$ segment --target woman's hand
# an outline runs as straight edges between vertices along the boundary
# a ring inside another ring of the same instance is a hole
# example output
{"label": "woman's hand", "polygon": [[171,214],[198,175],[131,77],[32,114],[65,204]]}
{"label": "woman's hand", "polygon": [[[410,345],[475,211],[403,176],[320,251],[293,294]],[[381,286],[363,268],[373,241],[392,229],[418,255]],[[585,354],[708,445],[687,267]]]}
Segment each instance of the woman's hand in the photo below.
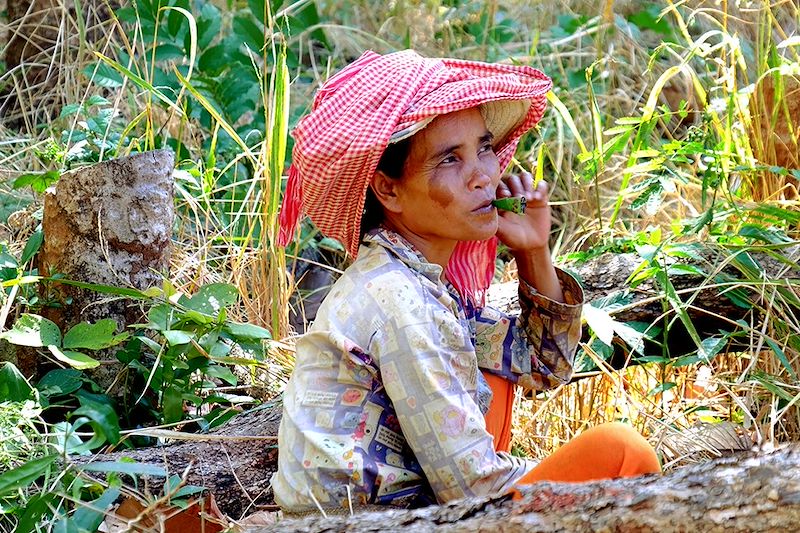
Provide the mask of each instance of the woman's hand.
{"label": "woman's hand", "polygon": [[500,210],[499,216],[497,236],[511,251],[517,263],[518,276],[542,294],[555,301],[564,302],[564,297],[556,271],[551,261],[548,241],[551,223],[547,184],[542,180],[534,190],[532,177],[528,172],[520,176],[516,175],[505,177],[498,187],[496,197],[523,196],[527,199],[526,212],[522,215]]}
{"label": "woman's hand", "polygon": [[524,196],[528,202],[524,215],[519,215],[513,212],[498,210],[499,215],[497,236],[515,255],[519,253],[544,252],[549,253],[548,242],[551,225],[551,215],[548,200],[548,186],[543,180],[538,185],[534,190],[532,177],[528,172],[520,175],[510,175],[503,178],[496,192],[497,198]]}

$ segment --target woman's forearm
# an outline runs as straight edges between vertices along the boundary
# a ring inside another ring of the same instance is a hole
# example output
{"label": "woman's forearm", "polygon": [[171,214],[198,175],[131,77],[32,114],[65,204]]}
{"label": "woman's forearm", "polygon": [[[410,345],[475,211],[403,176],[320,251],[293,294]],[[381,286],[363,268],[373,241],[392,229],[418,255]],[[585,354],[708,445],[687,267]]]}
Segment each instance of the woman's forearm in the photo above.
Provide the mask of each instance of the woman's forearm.
{"label": "woman's forearm", "polygon": [[551,259],[549,248],[546,247],[536,250],[515,254],[519,277],[534,288],[541,294],[557,302],[564,302],[564,298],[561,286]]}

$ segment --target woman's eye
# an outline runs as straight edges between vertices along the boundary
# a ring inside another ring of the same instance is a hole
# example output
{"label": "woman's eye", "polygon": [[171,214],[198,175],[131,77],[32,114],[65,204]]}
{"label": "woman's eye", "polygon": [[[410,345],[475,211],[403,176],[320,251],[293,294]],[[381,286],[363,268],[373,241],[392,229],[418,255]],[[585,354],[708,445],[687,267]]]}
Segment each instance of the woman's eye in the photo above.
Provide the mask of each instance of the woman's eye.
{"label": "woman's eye", "polygon": [[491,144],[487,143],[480,148],[479,153],[484,153],[488,152],[493,151],[493,148]]}
{"label": "woman's eye", "polygon": [[441,161],[442,164],[446,164],[453,163],[457,161],[457,159],[455,155],[450,155],[446,157]]}

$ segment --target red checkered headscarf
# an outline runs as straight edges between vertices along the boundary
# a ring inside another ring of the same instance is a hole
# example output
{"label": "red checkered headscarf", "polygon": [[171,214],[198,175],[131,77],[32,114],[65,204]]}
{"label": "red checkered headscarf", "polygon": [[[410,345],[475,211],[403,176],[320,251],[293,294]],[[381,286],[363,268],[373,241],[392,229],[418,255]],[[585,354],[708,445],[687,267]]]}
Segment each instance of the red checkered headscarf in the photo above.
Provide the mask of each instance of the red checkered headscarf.
{"label": "red checkered headscarf", "polygon": [[[489,131],[494,135],[494,148],[502,169],[510,162],[521,136],[538,122],[544,111],[547,93],[552,85],[549,78],[535,68],[450,59],[425,58],[410,50],[382,55],[369,51],[329,79],[317,92],[311,112],[300,120],[293,132],[295,141],[285,196],[280,215],[279,245],[287,245],[294,234],[301,214],[306,213],[323,234],[339,240],[353,257],[357,255],[361,222],[368,185],[388,144],[414,134],[439,115],[479,106]],[[465,298],[477,305],[483,305],[485,291],[492,279],[495,267],[496,237],[486,241],[459,242],[446,269],[447,277]]]}

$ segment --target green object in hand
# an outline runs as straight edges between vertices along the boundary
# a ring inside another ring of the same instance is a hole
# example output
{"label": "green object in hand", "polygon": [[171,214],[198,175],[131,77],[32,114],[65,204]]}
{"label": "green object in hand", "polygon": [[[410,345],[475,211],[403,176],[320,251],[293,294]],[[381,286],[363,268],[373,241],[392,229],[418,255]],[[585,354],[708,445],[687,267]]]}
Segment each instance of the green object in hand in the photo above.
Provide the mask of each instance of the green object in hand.
{"label": "green object in hand", "polygon": [[493,201],[491,204],[500,210],[510,211],[520,215],[524,214],[527,202],[525,197],[508,197],[506,198],[499,198]]}

